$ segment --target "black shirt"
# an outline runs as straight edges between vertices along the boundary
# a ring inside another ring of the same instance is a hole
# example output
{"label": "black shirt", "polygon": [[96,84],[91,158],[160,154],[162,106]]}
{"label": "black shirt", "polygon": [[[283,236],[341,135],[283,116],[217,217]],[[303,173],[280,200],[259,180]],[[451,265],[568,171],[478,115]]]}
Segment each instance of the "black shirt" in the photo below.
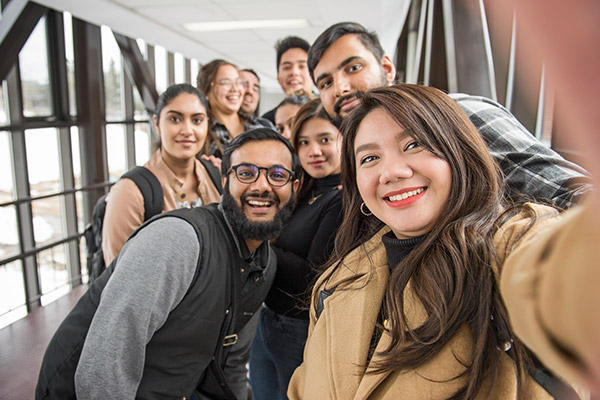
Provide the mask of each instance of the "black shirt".
{"label": "black shirt", "polygon": [[277,270],[274,282],[265,302],[268,307],[278,314],[301,319],[308,319],[308,312],[307,301],[310,296],[309,288],[316,274],[316,269],[322,265],[329,257],[333,249],[335,235],[342,220],[342,192],[338,188],[341,176],[337,174],[315,180],[315,186],[311,195],[301,200],[294,212],[288,224],[272,247],[277,257]]}

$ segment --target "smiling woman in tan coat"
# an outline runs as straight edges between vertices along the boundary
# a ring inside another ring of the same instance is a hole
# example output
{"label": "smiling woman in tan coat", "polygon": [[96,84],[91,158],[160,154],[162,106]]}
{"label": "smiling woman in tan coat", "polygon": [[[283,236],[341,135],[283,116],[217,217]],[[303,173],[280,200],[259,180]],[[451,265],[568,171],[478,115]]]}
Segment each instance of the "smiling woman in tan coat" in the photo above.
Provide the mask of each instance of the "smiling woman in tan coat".
{"label": "smiling woman in tan coat", "polygon": [[[503,180],[480,135],[461,109],[449,97],[436,89],[415,85],[400,85],[368,91],[343,126],[342,177],[345,217],[336,240],[336,253],[315,285],[311,302],[309,334],[302,363],[292,378],[287,395],[292,399],[533,399],[568,398],[586,398],[586,393],[572,383],[589,382],[589,371],[597,362],[595,338],[600,338],[600,323],[594,315],[600,304],[596,289],[600,283],[600,257],[595,250],[600,234],[600,229],[589,221],[594,208],[576,208],[561,214],[553,208],[536,204],[506,204],[503,195]],[[541,385],[534,379],[544,372],[533,362],[531,349],[568,381],[552,376],[552,385]]]}

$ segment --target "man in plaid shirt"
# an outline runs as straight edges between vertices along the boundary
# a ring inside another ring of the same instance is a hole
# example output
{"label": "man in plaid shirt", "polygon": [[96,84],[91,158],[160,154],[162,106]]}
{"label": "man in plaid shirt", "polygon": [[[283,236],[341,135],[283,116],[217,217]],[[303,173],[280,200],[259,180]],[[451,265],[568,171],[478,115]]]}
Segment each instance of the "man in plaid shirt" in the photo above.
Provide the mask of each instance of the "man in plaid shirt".
{"label": "man in plaid shirt", "polygon": [[[452,98],[457,101],[480,132],[505,176],[511,198],[530,198],[539,201],[550,201],[564,210],[576,202],[579,196],[592,187],[589,174],[582,168],[566,160],[536,139],[509,111],[494,101],[481,97],[462,94],[450,94]],[[310,47],[308,58],[309,71],[319,91],[322,103],[333,122],[338,126],[346,115],[358,104],[357,91],[392,84],[395,77],[396,70],[390,58],[384,52],[376,34],[368,31],[358,23],[344,22],[333,25],[321,34]]]}

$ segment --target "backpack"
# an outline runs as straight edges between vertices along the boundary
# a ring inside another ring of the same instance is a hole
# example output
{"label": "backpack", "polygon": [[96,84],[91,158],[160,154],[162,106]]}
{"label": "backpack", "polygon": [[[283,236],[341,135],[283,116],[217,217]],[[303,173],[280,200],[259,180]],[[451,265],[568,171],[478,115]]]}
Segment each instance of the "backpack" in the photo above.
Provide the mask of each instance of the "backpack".
{"label": "backpack", "polygon": [[[93,208],[91,221],[86,227],[84,231],[84,235],[87,247],[87,262],[89,277],[89,283],[93,282],[106,268],[102,248],[102,231],[108,193],[99,198]],[[149,170],[142,166],[137,166],[132,169],[120,177],[120,179],[131,179],[142,193],[144,206],[144,222],[161,213],[164,205],[164,194],[160,183],[154,174]],[[213,183],[219,192],[222,193],[222,187],[219,171],[208,160],[198,159],[206,169]]]}

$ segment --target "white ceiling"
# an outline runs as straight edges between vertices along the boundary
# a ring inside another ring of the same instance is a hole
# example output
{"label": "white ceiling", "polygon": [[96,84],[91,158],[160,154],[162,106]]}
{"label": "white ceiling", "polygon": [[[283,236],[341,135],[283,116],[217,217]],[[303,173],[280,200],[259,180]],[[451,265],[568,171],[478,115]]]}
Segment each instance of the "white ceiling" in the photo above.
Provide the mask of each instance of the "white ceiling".
{"label": "white ceiling", "polygon": [[[312,43],[321,32],[334,23],[344,21],[355,21],[378,33],[385,50],[390,56],[394,56],[395,46],[407,11],[409,0],[347,0],[343,1],[323,0],[35,0],[39,3],[60,11],[67,11],[79,18],[98,25],[107,25],[115,31],[133,38],[141,38],[150,44],[162,46],[169,50],[205,63],[215,58],[224,58],[243,68],[253,68],[261,77],[261,87],[268,92],[281,92],[275,77],[276,75],[274,42],[288,35],[297,35]],[[263,29],[202,33],[193,33],[184,29],[183,24],[191,22],[238,20],[284,19],[305,17],[309,22],[309,27],[296,29]]]}

